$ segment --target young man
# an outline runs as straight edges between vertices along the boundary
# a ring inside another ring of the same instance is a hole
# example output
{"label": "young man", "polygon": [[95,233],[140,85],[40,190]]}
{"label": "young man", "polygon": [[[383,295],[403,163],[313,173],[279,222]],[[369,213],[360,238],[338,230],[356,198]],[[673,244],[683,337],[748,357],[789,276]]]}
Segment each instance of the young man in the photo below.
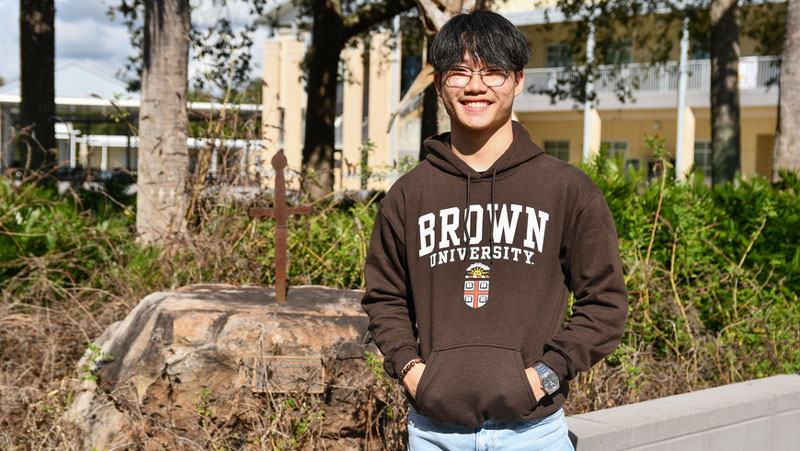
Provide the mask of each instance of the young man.
{"label": "young man", "polygon": [[[370,330],[384,355],[386,373],[403,381],[411,404],[408,427],[410,449],[571,450],[562,406],[568,394],[568,381],[616,348],[625,326],[627,295],[619,257],[615,227],[602,193],[583,171],[544,154],[520,124],[511,120],[513,99],[523,91],[523,69],[529,57],[529,46],[520,32],[501,15],[483,10],[455,16],[441,29],[432,44],[430,59],[435,69],[435,85],[451,121],[451,132],[426,140],[428,159],[397,181],[380,204],[365,266],[367,288],[362,304],[370,319]],[[575,295],[570,318],[564,322],[570,290]]]}

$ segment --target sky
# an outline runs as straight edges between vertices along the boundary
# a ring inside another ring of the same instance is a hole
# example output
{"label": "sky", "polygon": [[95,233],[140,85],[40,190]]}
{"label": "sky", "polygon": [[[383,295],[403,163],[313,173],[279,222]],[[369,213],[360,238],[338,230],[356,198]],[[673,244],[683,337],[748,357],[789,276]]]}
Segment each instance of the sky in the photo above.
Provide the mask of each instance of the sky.
{"label": "sky", "polygon": [[[125,67],[128,56],[134,54],[129,42],[127,30],[119,18],[112,21],[107,12],[110,6],[119,4],[119,0],[55,0],[55,33],[56,65],[68,62],[77,61],[109,75],[114,76]],[[19,78],[19,0],[0,0],[0,75],[6,83]],[[223,14],[228,16],[234,24],[245,24],[255,19],[249,12],[246,3],[241,0],[229,0],[230,5],[224,8],[210,6],[211,1],[189,0],[193,7],[192,20],[196,26],[209,25],[215,18]],[[254,44],[252,49],[253,61],[253,77],[260,76],[263,58],[261,49],[266,38],[264,28],[260,27],[254,38]],[[198,63],[190,63],[190,76],[203,68]]]}

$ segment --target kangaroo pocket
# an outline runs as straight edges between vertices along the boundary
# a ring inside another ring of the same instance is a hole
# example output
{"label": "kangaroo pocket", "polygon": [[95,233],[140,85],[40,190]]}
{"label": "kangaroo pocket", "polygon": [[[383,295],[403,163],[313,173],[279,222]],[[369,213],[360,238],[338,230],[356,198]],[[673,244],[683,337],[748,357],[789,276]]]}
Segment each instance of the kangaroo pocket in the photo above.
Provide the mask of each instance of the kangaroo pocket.
{"label": "kangaroo pocket", "polygon": [[440,423],[478,426],[488,419],[510,422],[517,420],[534,409],[536,402],[526,376],[519,351],[515,348],[496,345],[457,345],[433,350],[420,380],[415,402],[420,413]]}

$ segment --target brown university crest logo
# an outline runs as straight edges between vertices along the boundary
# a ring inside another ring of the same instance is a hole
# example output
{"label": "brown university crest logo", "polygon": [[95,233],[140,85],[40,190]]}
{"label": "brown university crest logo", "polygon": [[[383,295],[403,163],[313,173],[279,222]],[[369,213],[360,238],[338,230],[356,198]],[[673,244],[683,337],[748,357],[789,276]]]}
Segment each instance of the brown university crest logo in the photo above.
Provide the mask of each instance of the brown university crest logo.
{"label": "brown university crest logo", "polygon": [[489,299],[489,288],[490,282],[489,267],[481,263],[475,263],[467,267],[464,285],[464,301],[467,306],[476,309],[485,305]]}

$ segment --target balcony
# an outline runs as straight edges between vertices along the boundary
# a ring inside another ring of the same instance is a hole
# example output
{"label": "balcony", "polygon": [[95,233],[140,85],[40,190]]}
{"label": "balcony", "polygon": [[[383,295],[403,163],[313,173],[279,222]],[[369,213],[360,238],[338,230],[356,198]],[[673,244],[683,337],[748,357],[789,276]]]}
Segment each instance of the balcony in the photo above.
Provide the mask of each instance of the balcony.
{"label": "balcony", "polygon": [[[629,109],[646,108],[677,108],[677,95],[679,80],[679,62],[670,61],[662,65],[654,65],[635,63],[622,66],[601,66],[598,77],[594,84],[598,97],[600,109],[615,108]],[[777,82],[780,70],[778,57],[773,56],[741,57],[739,64],[739,86],[742,106],[764,106],[777,104]],[[558,81],[569,80],[570,73],[562,68],[536,68],[525,70],[525,89],[514,106],[517,112],[528,112],[573,109],[575,102],[571,100],[561,101],[553,105],[547,95],[540,92],[554,88]],[[710,60],[689,60],[688,64],[687,91],[687,105],[693,107],[708,107],[710,86]],[[635,101],[622,103],[615,97],[619,87],[632,93]]]}

